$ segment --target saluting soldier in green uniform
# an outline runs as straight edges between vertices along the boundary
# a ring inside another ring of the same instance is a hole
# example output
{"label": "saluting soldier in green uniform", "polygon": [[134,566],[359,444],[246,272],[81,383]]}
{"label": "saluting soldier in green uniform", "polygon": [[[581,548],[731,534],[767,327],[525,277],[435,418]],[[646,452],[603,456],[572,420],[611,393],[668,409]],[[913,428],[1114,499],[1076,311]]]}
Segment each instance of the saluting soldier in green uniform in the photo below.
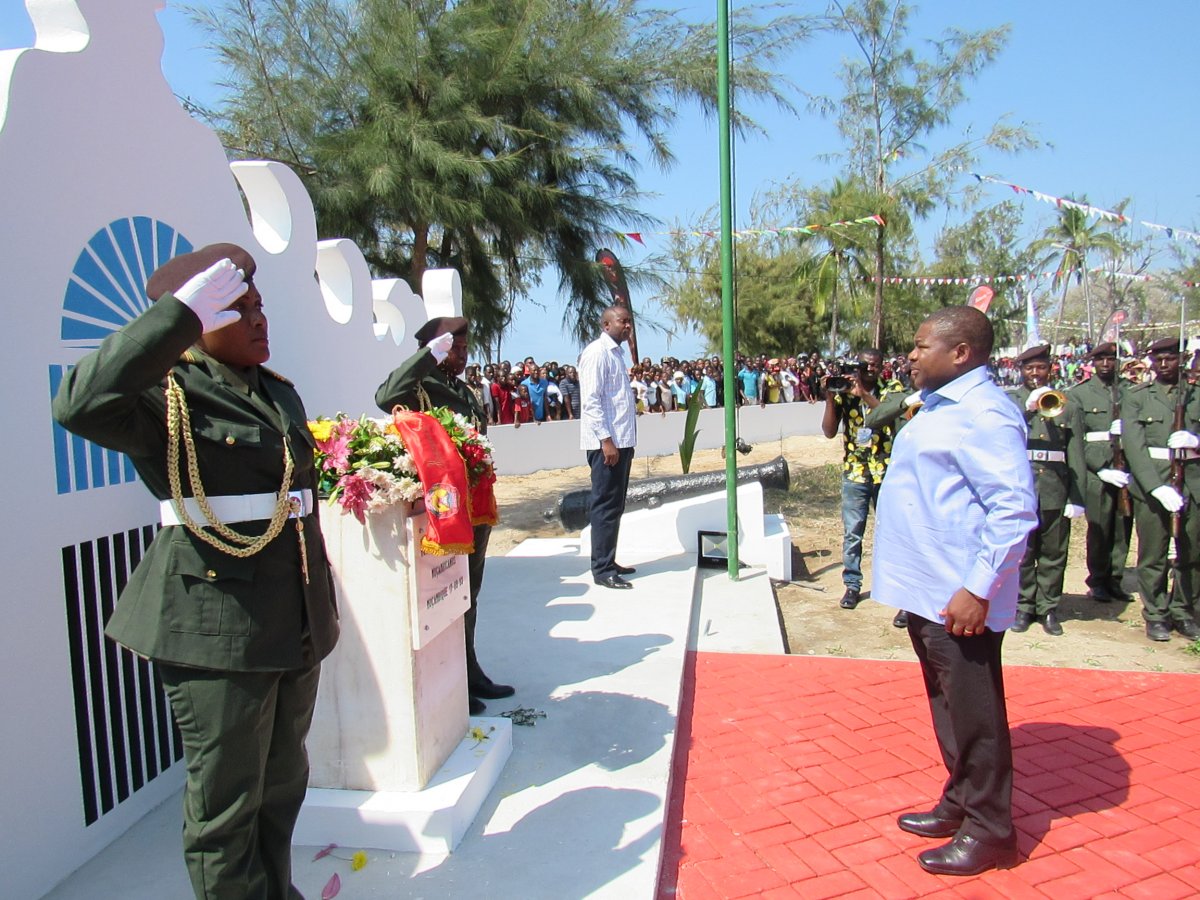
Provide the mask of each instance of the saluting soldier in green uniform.
{"label": "saluting soldier in green uniform", "polygon": [[[487,429],[487,416],[471,388],[459,378],[466,366],[469,321],[461,317],[435,317],[414,333],[420,349],[390,374],[374,395],[377,405],[388,415],[398,405],[413,409],[444,406],[468,419],[483,434]],[[474,550],[468,558],[470,608],[464,616],[469,712],[475,716],[485,711],[483,700],[510,697],[516,692],[512,686],[493,682],[482,670],[475,651],[475,637],[478,597],[482,584],[486,554],[492,525],[474,525]]]}
{"label": "saluting soldier in green uniform", "polygon": [[[1149,348],[1155,380],[1130,388],[1121,407],[1126,457],[1133,479],[1130,488],[1135,501],[1135,522],[1138,539],[1137,575],[1148,639],[1155,641],[1168,641],[1172,627],[1191,641],[1200,636],[1200,630],[1193,619],[1197,561],[1195,551],[1200,535],[1200,516],[1195,505],[1200,498],[1200,469],[1196,464],[1200,427],[1200,394],[1181,380],[1179,343],[1173,337],[1154,342]],[[1174,512],[1183,517],[1183,538],[1175,549],[1182,583],[1173,585],[1168,595],[1167,562]],[[1171,454],[1180,454],[1184,465],[1183,495],[1171,485]],[[1185,393],[1185,430],[1172,433],[1180,389]]]}
{"label": "saluting soldier in green uniform", "polygon": [[128,454],[147,487],[161,503],[162,528],[124,589],[106,630],[108,636],[155,663],[182,735],[187,769],[183,837],[186,866],[197,898],[276,900],[300,896],[291,883],[291,836],[307,787],[309,768],[304,744],[316,699],[320,662],[333,648],[339,634],[333,586],[315,506],[314,446],[301,400],[289,381],[263,367],[269,356],[268,331],[249,253],[234,244],[217,244],[175,258],[154,272],[146,286],[153,305],[87,356],[65,377],[53,406],[54,417],[67,429],[98,444]]}
{"label": "saluting soldier in green uniform", "polygon": [[[1129,485],[1131,478],[1129,472],[1115,466],[1113,442],[1121,440],[1120,402],[1130,386],[1116,375],[1116,344],[1106,341],[1096,346],[1087,356],[1094,363],[1094,375],[1069,390],[1069,396],[1080,408],[1083,423],[1087,474],[1085,501],[1087,523],[1086,556],[1089,597],[1100,602],[1128,601],[1131,597],[1121,586],[1132,528],[1132,516],[1123,516],[1117,511],[1120,492]],[[1114,405],[1114,390],[1118,400]]]}
{"label": "saluting soldier in green uniform", "polygon": [[1082,422],[1078,407],[1065,398],[1057,409],[1044,409],[1050,370],[1049,345],[1040,345],[1029,349],[1016,358],[1022,369],[1023,385],[1010,395],[1024,411],[1028,428],[1027,451],[1038,497],[1038,526],[1030,534],[1020,569],[1018,607],[1012,631],[1024,632],[1035,619],[1040,619],[1047,634],[1058,636],[1064,632],[1055,612],[1060,602],[1065,574],[1070,533],[1070,519],[1084,514],[1084,487],[1086,480]]}

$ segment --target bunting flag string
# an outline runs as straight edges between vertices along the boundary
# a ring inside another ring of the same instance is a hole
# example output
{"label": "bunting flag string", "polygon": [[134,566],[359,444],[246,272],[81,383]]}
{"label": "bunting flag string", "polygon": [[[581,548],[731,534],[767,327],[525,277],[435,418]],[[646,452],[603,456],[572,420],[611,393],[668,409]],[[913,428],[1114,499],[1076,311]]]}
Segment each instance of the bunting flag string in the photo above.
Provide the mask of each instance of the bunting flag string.
{"label": "bunting flag string", "polygon": [[[1132,220],[1123,214],[1048,194],[996,178],[972,172],[967,172],[979,182],[986,182],[1008,187],[1015,193],[1033,196],[1036,200],[1054,205],[1059,208],[1076,209],[1089,215],[1120,224],[1130,224]],[[1140,224],[1144,227],[1164,233],[1170,239],[1185,239],[1200,244],[1200,233],[1142,220]]]}
{"label": "bunting flag string", "polygon": [[[912,275],[883,277],[883,284],[912,284],[926,286],[990,284],[1005,283],[1035,282],[1060,277],[1057,271],[1046,271],[1015,274],[979,275],[955,277],[918,276]],[[1093,274],[1100,274],[1105,276],[1143,282],[1160,281],[1170,281],[1169,277],[1159,275],[1142,273],[1113,272],[1101,267],[1094,267],[1087,270]],[[1191,281],[1182,281],[1183,286],[1190,288],[1197,287],[1200,283]],[[873,283],[877,282],[877,276],[863,276],[862,281]]]}
{"label": "bunting flag string", "polygon": [[[786,234],[803,234],[810,235],[826,229],[848,227],[853,225],[874,224],[881,228],[887,226],[883,215],[876,214],[855,219],[819,224],[793,225],[761,229],[738,229],[733,231],[733,237],[779,236]],[[651,232],[613,232],[613,236],[619,241],[627,245],[630,240],[646,247],[645,236],[683,236],[715,238],[719,236],[719,231],[695,230],[694,229]]]}

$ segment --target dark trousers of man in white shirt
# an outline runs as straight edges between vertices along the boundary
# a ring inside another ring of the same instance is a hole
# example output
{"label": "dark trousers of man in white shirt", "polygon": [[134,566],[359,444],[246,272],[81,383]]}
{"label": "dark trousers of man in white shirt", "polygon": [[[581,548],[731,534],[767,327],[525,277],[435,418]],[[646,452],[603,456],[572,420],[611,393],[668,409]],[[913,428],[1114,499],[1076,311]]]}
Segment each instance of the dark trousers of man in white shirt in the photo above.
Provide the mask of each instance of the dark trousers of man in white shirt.
{"label": "dark trousers of man in white shirt", "polygon": [[617,575],[616,552],[621,517],[624,511],[626,494],[631,466],[634,455],[634,448],[618,448],[618,461],[612,466],[605,465],[603,451],[599,449],[586,451],[591,473],[590,515],[591,534],[591,570],[594,580],[598,581]]}
{"label": "dark trousers of man in white shirt", "polygon": [[1005,632],[986,631],[972,637],[960,637],[947,633],[942,622],[927,620],[910,611],[908,629],[924,678],[937,742],[948,776],[936,814],[944,818],[964,820],[960,832],[994,846],[1014,843],[1011,804],[1013,773],[1011,739],[1005,703],[1000,651]]}

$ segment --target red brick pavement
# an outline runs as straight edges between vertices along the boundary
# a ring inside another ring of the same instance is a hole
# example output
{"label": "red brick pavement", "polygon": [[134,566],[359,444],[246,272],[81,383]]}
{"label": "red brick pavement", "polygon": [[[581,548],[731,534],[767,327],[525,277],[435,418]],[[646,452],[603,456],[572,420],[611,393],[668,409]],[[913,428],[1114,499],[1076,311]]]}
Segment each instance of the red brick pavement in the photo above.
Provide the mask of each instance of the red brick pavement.
{"label": "red brick pavement", "polygon": [[658,897],[691,900],[746,897],[859,898],[956,897],[981,898],[1179,898],[1200,896],[1200,676],[1022,667],[1005,668],[1006,687],[1014,745],[1014,811],[1022,860],[1018,867],[966,879],[931,875],[921,870],[914,856],[935,843],[900,831],[894,824],[898,813],[932,807],[944,779],[916,663],[805,657],[703,653],[688,654]]}

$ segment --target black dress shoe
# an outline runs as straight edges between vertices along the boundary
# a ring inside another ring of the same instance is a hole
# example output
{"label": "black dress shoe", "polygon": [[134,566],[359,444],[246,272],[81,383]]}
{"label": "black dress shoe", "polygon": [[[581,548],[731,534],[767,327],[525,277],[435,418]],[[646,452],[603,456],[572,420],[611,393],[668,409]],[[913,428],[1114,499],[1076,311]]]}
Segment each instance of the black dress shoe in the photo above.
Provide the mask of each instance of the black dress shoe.
{"label": "black dress shoe", "polygon": [[908,615],[906,611],[900,610],[894,617],[892,621],[892,625],[897,628],[907,628],[908,624]]}
{"label": "black dress shoe", "polygon": [[1195,640],[1200,637],[1200,629],[1192,618],[1177,619],[1172,622],[1172,627],[1184,637],[1190,640]]}
{"label": "black dress shoe", "polygon": [[469,696],[469,715],[481,715],[486,709],[485,703],[473,696]]}
{"label": "black dress shoe", "polygon": [[1022,633],[1026,631],[1032,623],[1035,617],[1032,614],[1018,610],[1013,623],[1009,630],[1015,633]]}
{"label": "black dress shoe", "polygon": [[1063,633],[1063,629],[1057,618],[1055,611],[1052,610],[1047,612],[1043,619],[1043,628],[1046,633],[1053,636],[1061,636]]}
{"label": "black dress shoe", "polygon": [[1011,868],[1017,864],[1018,854],[1015,841],[1002,845],[987,844],[967,834],[961,834],[948,844],[918,854],[918,861],[922,868],[934,874],[965,876],[975,875],[991,869]]}
{"label": "black dress shoe", "polygon": [[1088,592],[1088,598],[1094,601],[1102,603],[1111,603],[1115,599],[1113,595],[1107,588],[1101,587],[1093,587]]}
{"label": "black dress shoe", "polygon": [[616,563],[615,570],[617,574],[622,576],[629,575],[636,573],[636,567],[623,566]]}
{"label": "black dress shoe", "polygon": [[898,816],[897,824],[901,830],[924,837],[933,838],[952,837],[956,835],[962,824],[962,818],[947,818],[934,811],[924,813],[908,813]]}
{"label": "black dress shoe", "polygon": [[1146,635],[1150,640],[1158,642],[1170,641],[1170,627],[1167,622],[1157,621],[1153,621],[1146,624]]}
{"label": "black dress shoe", "polygon": [[859,603],[861,599],[861,593],[859,588],[847,587],[840,602],[841,609],[854,609]]}
{"label": "black dress shoe", "polygon": [[634,586],[619,575],[615,574],[602,578],[595,579],[596,584],[612,589],[630,589]]}
{"label": "black dress shoe", "polygon": [[507,698],[515,694],[515,687],[495,683],[489,680],[485,682],[468,685],[469,696],[486,700]]}
{"label": "black dress shoe", "polygon": [[1127,592],[1118,584],[1111,584],[1108,591],[1114,600],[1121,602],[1130,602],[1134,597],[1128,592]]}

